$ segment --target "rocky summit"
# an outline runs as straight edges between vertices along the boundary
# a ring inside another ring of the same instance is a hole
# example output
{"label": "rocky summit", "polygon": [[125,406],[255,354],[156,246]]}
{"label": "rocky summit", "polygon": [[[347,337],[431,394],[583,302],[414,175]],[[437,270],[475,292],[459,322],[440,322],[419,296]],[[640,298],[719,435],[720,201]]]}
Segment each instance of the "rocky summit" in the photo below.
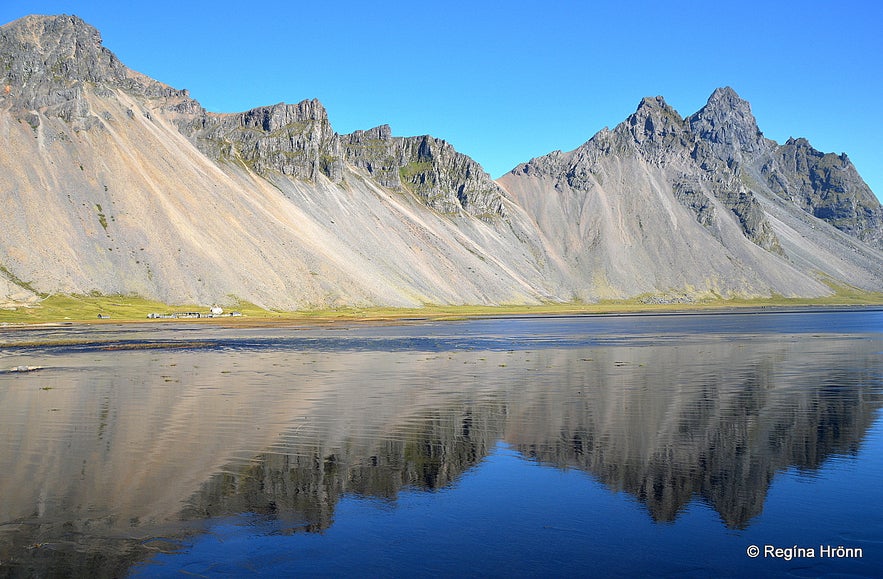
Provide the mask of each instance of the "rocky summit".
{"label": "rocky summit", "polygon": [[208,112],[188,94],[128,69],[102,44],[99,32],[75,16],[30,16],[0,27],[0,172],[4,229],[0,244],[0,303],[21,303],[52,293],[137,295],[170,303],[224,304],[244,299],[264,307],[288,310],[348,305],[505,304],[643,297],[652,300],[779,296],[830,296],[832,283],[874,291],[883,290],[883,208],[845,155],[822,154],[801,138],[780,145],[762,135],[747,103],[728,87],[716,90],[701,110],[685,119],[660,97],[642,99],[634,114],[613,129],[604,129],[574,151],[557,151],[522,164],[495,182],[475,161],[432,136],[396,137],[386,125],[345,135],[334,132],[322,103],[277,104],[230,115]]}

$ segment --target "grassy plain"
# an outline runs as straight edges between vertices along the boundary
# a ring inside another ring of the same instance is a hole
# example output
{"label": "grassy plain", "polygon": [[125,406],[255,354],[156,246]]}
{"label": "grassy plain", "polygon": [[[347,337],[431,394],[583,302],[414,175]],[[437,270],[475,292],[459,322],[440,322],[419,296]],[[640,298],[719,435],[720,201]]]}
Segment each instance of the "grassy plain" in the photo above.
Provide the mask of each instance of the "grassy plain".
{"label": "grassy plain", "polygon": [[[793,298],[778,296],[763,298],[714,298],[688,303],[650,303],[646,297],[593,303],[578,302],[491,306],[473,305],[427,305],[417,308],[372,307],[364,308],[352,307],[304,310],[291,312],[267,310],[245,301],[224,310],[241,312],[242,316],[192,320],[198,323],[209,322],[240,325],[271,323],[352,321],[376,321],[414,319],[453,319],[488,316],[655,313],[682,311],[694,312],[736,309],[790,308],[883,305],[883,292],[868,292],[845,286],[832,285],[833,295],[821,298]],[[150,322],[158,323],[177,320],[152,320],[147,318],[148,314],[155,313],[197,312],[208,313],[209,307],[194,305],[170,305],[133,296],[52,295],[30,306],[0,309],[0,324],[6,325],[81,322],[95,323]]]}

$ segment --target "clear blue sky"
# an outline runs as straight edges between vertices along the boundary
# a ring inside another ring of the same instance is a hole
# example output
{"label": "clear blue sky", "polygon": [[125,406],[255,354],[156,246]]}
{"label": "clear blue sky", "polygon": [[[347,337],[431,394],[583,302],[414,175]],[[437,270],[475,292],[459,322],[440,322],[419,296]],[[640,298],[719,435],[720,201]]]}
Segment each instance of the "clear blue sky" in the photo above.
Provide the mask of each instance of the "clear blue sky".
{"label": "clear blue sky", "polygon": [[883,194],[883,3],[878,0],[709,2],[705,1],[538,1],[404,2],[381,0],[352,2],[154,0],[149,2],[2,0],[0,18],[3,24],[29,13],[75,13],[100,29],[106,45],[128,66],[177,88],[185,88],[210,111],[232,112],[274,103],[319,98],[328,110],[333,127],[341,133],[388,123],[396,136],[428,134],[445,139],[483,165],[495,178],[532,157],[577,147],[605,126],[615,126],[633,112],[642,96],[661,95],[684,116],[697,111],[716,87],[730,85],[750,103],[764,135],[781,143],[791,136],[803,136],[823,152],[847,153],[879,198]]}

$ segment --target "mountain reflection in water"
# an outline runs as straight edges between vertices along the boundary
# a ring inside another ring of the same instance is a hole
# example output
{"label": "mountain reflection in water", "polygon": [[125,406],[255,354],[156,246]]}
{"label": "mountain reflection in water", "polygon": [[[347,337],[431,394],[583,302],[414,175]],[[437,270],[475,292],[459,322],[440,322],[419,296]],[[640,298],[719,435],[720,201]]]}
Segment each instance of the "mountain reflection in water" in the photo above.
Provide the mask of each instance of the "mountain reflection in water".
{"label": "mountain reflection in water", "polygon": [[[273,517],[287,533],[322,531],[333,526],[336,506],[347,496],[381,498],[393,504],[403,489],[435,490],[451,486],[493,452],[499,442],[541,464],[583,471],[613,491],[625,491],[643,505],[654,522],[673,522],[697,498],[714,509],[727,529],[746,529],[761,513],[775,474],[793,468],[812,471],[833,455],[854,455],[877,417],[883,400],[883,339],[879,333],[820,331],[707,332],[694,328],[699,316],[610,321],[526,319],[375,327],[239,330],[208,328],[129,335],[125,329],[100,336],[61,334],[26,348],[16,346],[14,334],[0,335],[0,367],[44,365],[39,372],[0,374],[0,568],[23,575],[118,575],[155,552],[172,549],[183,535],[200,532],[201,521],[249,513]],[[103,351],[102,342],[133,346]],[[147,339],[160,346],[136,347]]]}

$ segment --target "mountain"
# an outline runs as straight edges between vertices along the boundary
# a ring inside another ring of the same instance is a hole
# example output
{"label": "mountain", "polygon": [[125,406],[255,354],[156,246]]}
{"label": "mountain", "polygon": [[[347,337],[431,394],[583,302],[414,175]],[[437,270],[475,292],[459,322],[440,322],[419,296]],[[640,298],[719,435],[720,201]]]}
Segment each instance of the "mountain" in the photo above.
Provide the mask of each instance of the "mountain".
{"label": "mountain", "polygon": [[879,203],[844,156],[835,163],[819,161],[832,156],[806,152],[819,164],[826,163],[836,175],[814,190],[810,189],[815,170],[795,162],[792,141],[781,147],[761,135],[748,104],[730,88],[717,89],[703,109],[684,119],[660,97],[643,99],[635,113],[612,130],[603,130],[582,146],[568,153],[555,152],[521,165],[500,179],[500,183],[533,218],[570,284],[591,280],[583,299],[612,297],[664,291],[719,294],[776,292],[785,295],[825,295],[821,279],[828,278],[878,291],[883,286],[880,234],[883,229],[883,215]]}
{"label": "mountain", "polygon": [[0,245],[0,293],[17,303],[52,293],[135,294],[172,303],[225,304],[242,298],[267,308],[292,309],[347,305],[496,304],[612,298],[685,299],[713,296],[821,296],[831,294],[827,280],[876,291],[883,288],[883,209],[845,156],[824,155],[799,138],[780,145],[762,137],[747,104],[730,89],[718,89],[700,112],[684,119],[659,97],[644,99],[633,116],[612,130],[603,130],[576,151],[552,153],[519,166],[496,182],[473,160],[432,136],[396,137],[386,125],[345,135],[334,132],[319,101],[272,105],[230,115],[208,112],[188,94],[126,68],[102,43],[99,32],[75,16],[30,16],[0,27],[0,193],[3,197],[5,230]]}
{"label": "mountain", "polygon": [[498,185],[473,162],[442,141],[426,137],[394,140],[384,128],[348,136],[335,135],[318,101],[276,105],[233,115],[209,114],[186,94],[126,69],[101,43],[98,32],[76,17],[33,17],[3,26],[0,44],[4,91],[0,99],[0,188],[9,211],[0,254],[0,265],[8,281],[45,293],[123,293],[154,297],[170,303],[209,303],[246,299],[268,308],[291,309],[337,305],[534,302],[555,297],[543,290],[546,275],[534,256],[542,250],[525,217],[514,209]]}

